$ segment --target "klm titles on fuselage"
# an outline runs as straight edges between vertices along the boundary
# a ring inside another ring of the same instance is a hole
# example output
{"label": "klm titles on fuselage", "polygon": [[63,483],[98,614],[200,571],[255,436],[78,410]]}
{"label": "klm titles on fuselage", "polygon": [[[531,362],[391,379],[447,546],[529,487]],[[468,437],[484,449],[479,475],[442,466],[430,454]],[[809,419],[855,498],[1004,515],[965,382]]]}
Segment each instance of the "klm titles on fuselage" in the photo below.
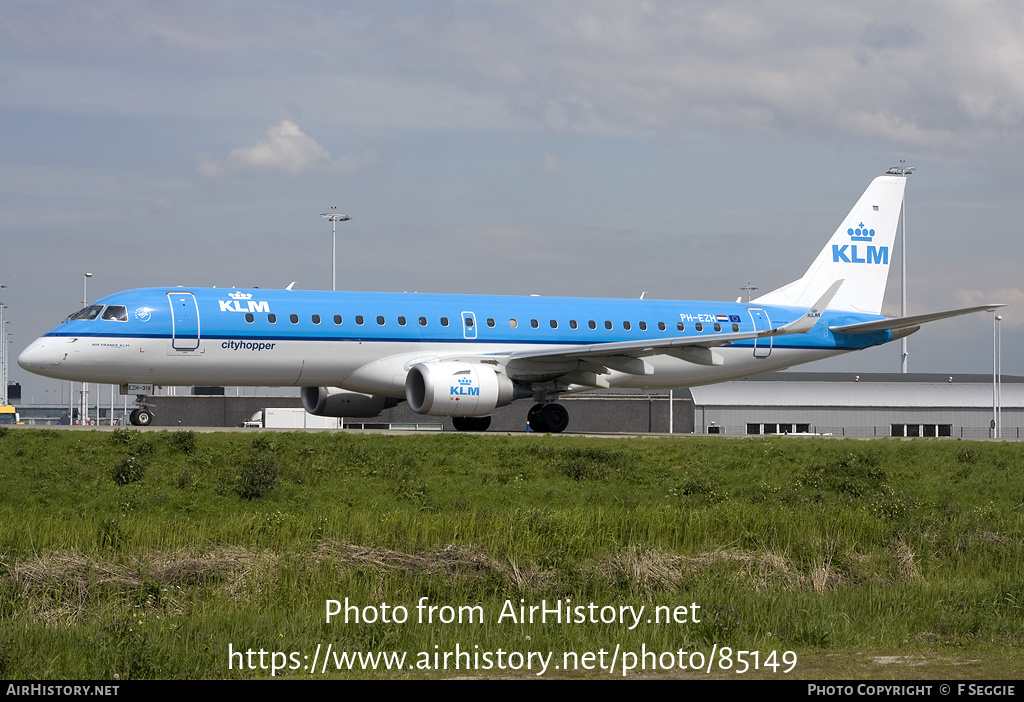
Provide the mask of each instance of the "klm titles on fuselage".
{"label": "klm titles on fuselage", "polygon": [[[832,244],[833,262],[873,264],[888,265],[888,247],[883,246],[879,247],[868,245],[858,253],[858,243],[853,243],[840,246],[836,244]],[[848,232],[851,242],[872,242],[876,230],[866,228],[863,222],[855,229],[849,227]]]}
{"label": "klm titles on fuselage", "polygon": [[[229,296],[236,299],[229,300],[218,300],[219,306],[221,312],[231,312],[270,313],[270,307],[268,301],[257,301],[250,299],[252,295],[238,294],[233,293]],[[243,300],[245,304],[243,307]]]}

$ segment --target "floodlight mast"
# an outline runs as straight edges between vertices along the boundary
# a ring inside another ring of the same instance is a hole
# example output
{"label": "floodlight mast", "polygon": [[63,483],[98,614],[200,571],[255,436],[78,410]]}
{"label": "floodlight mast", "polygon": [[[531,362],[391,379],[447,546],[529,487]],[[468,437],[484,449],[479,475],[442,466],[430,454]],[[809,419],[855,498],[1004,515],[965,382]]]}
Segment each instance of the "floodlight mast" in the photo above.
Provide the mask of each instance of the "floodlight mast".
{"label": "floodlight mast", "polygon": [[[88,425],[88,384],[83,381],[82,385],[80,422],[84,425]],[[88,307],[87,283],[89,278],[93,277],[93,273],[88,272],[83,273],[83,308]]]}
{"label": "floodlight mast", "polygon": [[991,422],[991,437],[996,439],[1001,438],[1001,327],[1002,316],[993,311],[993,418]]}
{"label": "floodlight mast", "polygon": [[332,291],[336,289],[336,222],[348,221],[352,218],[344,214],[335,211],[336,207],[332,206],[332,212],[326,213],[322,213],[320,216],[332,222]]}
{"label": "floodlight mast", "polygon": [[[2,379],[2,387],[0,387],[0,404],[5,406],[9,403],[8,388],[8,335],[6,331],[6,323],[3,317],[3,310],[8,307],[0,299],[0,379]],[[0,289],[8,287],[4,284],[0,284]]]}
{"label": "floodlight mast", "polygon": [[[901,227],[902,231],[901,276],[901,316],[907,316],[907,280],[906,267],[907,263],[906,228],[905,220],[906,214],[905,194],[904,196],[901,209],[902,221]],[[886,174],[906,177],[911,175],[917,168],[905,166],[905,160],[900,160],[900,166],[890,168]],[[901,341],[901,373],[908,374],[908,341],[905,335]]]}

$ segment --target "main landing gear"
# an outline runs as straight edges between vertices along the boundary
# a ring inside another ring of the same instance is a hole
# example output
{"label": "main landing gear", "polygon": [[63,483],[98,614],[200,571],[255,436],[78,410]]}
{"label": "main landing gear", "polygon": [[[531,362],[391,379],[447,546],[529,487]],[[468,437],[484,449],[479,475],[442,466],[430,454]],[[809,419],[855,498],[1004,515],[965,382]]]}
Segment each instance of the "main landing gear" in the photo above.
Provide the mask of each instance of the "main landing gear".
{"label": "main landing gear", "polygon": [[[569,419],[567,410],[560,404],[537,404],[528,412],[527,421],[531,432],[545,433],[561,433],[568,427]],[[486,431],[491,423],[491,416],[477,417],[468,417],[452,416],[453,427],[458,431],[466,431],[479,432]]]}
{"label": "main landing gear", "polygon": [[567,428],[569,421],[568,411],[561,405],[553,402],[553,404],[538,404],[531,408],[527,417],[528,424],[532,432],[559,433]]}

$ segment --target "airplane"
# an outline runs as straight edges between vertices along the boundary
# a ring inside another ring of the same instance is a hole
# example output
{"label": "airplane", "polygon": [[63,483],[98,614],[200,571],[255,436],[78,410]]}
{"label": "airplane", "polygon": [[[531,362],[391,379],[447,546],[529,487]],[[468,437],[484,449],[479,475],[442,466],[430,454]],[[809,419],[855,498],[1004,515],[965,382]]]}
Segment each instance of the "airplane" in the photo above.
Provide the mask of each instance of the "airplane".
{"label": "airplane", "polygon": [[224,288],[153,287],[112,294],[75,313],[27,347],[18,357],[19,366],[38,375],[74,381],[121,384],[123,394],[136,393],[138,406],[129,417],[134,425],[149,425],[154,417],[145,399],[155,385],[299,386],[304,408],[313,414],[337,417],[372,417],[404,400],[419,414],[451,417],[457,431],[486,431],[493,411],[518,399],[533,398],[527,417],[531,431],[558,433],[569,427],[569,413],[557,401],[561,395],[601,388],[678,388],[721,382],[880,345],[913,334],[923,323],[1004,306],[994,304],[895,318],[880,315],[906,180],[904,174],[876,176],[801,278],[746,303],[660,300],[318,291]]}

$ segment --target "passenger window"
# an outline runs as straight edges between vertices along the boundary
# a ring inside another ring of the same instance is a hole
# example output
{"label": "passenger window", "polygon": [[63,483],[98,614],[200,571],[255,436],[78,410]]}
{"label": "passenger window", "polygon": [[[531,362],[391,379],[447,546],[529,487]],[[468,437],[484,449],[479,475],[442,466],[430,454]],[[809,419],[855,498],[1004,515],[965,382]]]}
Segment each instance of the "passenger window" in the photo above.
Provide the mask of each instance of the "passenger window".
{"label": "passenger window", "polygon": [[274,324],[277,320],[276,315],[272,313],[268,313],[267,318],[269,323]]}
{"label": "passenger window", "polygon": [[397,319],[399,325],[401,326],[405,326],[407,322],[406,318],[403,316],[399,316]]}
{"label": "passenger window", "polygon": [[539,323],[537,319],[531,319],[531,327],[535,328],[539,328]]}
{"label": "passenger window", "polygon": [[495,327],[495,320],[492,318],[488,318],[486,323],[489,328],[491,328]]}
{"label": "passenger window", "polygon": [[639,326],[640,330],[645,331],[647,330],[647,324],[645,321],[641,321],[640,323],[639,321]]}
{"label": "passenger window", "polygon": [[661,332],[666,330],[666,324],[663,322],[659,322],[658,324],[658,328]]}
{"label": "passenger window", "polygon": [[678,322],[676,326],[678,331],[684,331],[685,327],[685,326],[682,322]]}
{"label": "passenger window", "polygon": [[296,314],[291,314],[289,318],[291,323],[293,324],[297,324],[298,322],[298,315]]}
{"label": "passenger window", "polygon": [[695,329],[698,333],[703,331],[703,327],[702,323],[698,322],[695,325]]}
{"label": "passenger window", "polygon": [[377,316],[377,322],[379,326],[384,326],[385,324],[385,318],[382,316]]}
{"label": "passenger window", "polygon": [[517,328],[518,324],[516,319],[514,318],[510,318],[509,323],[510,328]]}
{"label": "passenger window", "polygon": [[357,325],[363,325],[364,321],[364,320],[363,316],[359,315],[358,314],[355,318]]}
{"label": "passenger window", "polygon": [[449,321],[447,317],[441,317],[440,320],[442,327],[448,327],[449,325]]}
{"label": "passenger window", "polygon": [[623,324],[623,328],[627,331],[631,329],[631,325],[629,321],[624,321]]}
{"label": "passenger window", "polygon": [[419,317],[419,324],[422,328],[423,327],[427,326],[427,319],[428,318],[420,316],[422,317]]}
{"label": "passenger window", "polygon": [[569,325],[571,329],[577,329],[578,325],[576,320],[570,320],[570,321]]}
{"label": "passenger window", "polygon": [[472,318],[467,316],[464,319],[465,326],[468,328],[472,328],[473,326],[473,320]]}
{"label": "passenger window", "polygon": [[342,317],[339,315],[334,315],[334,322],[337,326],[342,324]]}
{"label": "passenger window", "polygon": [[613,327],[613,325],[611,321],[606,321],[605,323],[605,327],[606,329],[611,330]]}
{"label": "passenger window", "polygon": [[735,332],[739,332],[739,325],[735,323],[733,323],[732,326],[732,331]]}
{"label": "passenger window", "polygon": [[714,322],[714,331],[719,332],[722,330],[720,323],[716,322],[715,324]]}
{"label": "passenger window", "polygon": [[556,320],[552,319],[551,321],[550,319],[550,326],[553,330],[558,328],[558,324]]}
{"label": "passenger window", "polygon": [[318,325],[322,322],[321,321],[320,315],[314,314],[313,314],[311,319],[314,324]]}
{"label": "passenger window", "polygon": [[596,323],[594,320],[590,320],[588,323],[589,328],[593,330],[597,327]]}
{"label": "passenger window", "polygon": [[245,321],[250,324],[254,322],[254,317],[253,313],[250,312],[245,314]]}

